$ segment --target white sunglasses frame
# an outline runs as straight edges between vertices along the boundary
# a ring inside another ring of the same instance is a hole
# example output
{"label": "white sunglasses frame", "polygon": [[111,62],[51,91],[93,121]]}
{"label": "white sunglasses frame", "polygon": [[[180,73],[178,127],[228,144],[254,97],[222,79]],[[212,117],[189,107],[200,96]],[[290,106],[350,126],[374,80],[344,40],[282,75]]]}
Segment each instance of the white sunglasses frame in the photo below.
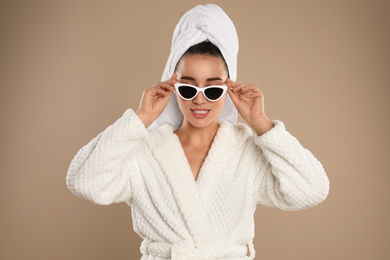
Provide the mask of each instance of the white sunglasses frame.
{"label": "white sunglasses frame", "polygon": [[[202,88],[189,84],[180,83],[176,83],[175,85],[174,83],[175,89],[176,91],[181,98],[185,100],[191,100],[195,98],[199,93],[200,92],[202,92],[203,96],[209,101],[211,102],[215,102],[219,100],[225,95],[227,90],[227,86],[225,85],[217,85],[207,86]],[[187,86],[195,88],[197,92],[196,93],[193,98],[186,98],[181,95],[178,89],[181,86]],[[207,89],[212,88],[216,88],[214,87],[220,88],[224,91],[223,92],[219,98],[214,100],[209,99],[205,93],[204,93]]]}

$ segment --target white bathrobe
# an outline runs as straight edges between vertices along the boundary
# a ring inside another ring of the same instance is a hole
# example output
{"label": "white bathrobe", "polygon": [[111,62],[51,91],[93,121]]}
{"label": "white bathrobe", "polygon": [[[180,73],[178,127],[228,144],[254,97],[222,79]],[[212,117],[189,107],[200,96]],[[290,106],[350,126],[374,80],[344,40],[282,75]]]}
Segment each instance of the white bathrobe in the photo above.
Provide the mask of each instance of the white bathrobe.
{"label": "white bathrobe", "polygon": [[75,194],[98,204],[106,205],[111,203],[126,202],[131,207],[134,229],[144,240],[141,246],[142,260],[160,260],[171,259],[176,260],[253,259],[255,254],[253,247],[254,229],[254,215],[257,203],[286,210],[298,210],[314,206],[325,199],[329,190],[329,181],[320,162],[291,135],[286,131],[283,122],[273,121],[275,126],[269,131],[261,136],[254,135],[247,125],[220,121],[220,126],[196,181],[195,180],[179,140],[172,126],[164,125],[155,130],[146,129],[133,110],[128,109],[123,116],[80,150],[71,163],[67,176],[67,185]]}

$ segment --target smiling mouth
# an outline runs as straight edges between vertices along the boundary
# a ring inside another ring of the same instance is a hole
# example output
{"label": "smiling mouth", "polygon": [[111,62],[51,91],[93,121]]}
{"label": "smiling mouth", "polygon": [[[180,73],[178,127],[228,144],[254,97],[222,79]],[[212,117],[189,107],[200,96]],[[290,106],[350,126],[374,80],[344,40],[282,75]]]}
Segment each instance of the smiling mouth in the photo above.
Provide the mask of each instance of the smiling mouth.
{"label": "smiling mouth", "polygon": [[200,119],[205,117],[209,114],[210,110],[204,109],[199,110],[197,109],[191,109],[191,111],[194,117]]}
{"label": "smiling mouth", "polygon": [[209,110],[191,110],[196,114],[205,114],[209,112]]}

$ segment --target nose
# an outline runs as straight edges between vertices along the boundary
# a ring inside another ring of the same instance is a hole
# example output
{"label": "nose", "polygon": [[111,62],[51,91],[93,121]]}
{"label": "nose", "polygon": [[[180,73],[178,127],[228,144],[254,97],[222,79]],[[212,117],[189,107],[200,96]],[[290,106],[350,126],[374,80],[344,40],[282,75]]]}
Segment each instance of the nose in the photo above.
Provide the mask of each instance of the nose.
{"label": "nose", "polygon": [[202,92],[199,92],[195,98],[193,100],[194,103],[199,105],[202,104],[206,103],[207,101],[207,100],[204,96]]}

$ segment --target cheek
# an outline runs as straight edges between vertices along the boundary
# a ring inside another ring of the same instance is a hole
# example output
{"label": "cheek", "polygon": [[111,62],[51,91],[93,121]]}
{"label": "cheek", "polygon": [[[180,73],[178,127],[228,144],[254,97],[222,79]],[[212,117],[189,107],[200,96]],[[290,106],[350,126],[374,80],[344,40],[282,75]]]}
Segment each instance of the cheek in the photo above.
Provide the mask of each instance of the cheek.
{"label": "cheek", "polygon": [[214,103],[214,108],[217,112],[218,110],[218,114],[221,113],[221,112],[223,109],[225,102],[226,98],[226,94],[225,96],[216,102],[212,102]]}
{"label": "cheek", "polygon": [[178,106],[181,112],[183,113],[183,111],[188,105],[188,103],[189,101],[184,100],[181,98],[176,94],[176,98]]}

